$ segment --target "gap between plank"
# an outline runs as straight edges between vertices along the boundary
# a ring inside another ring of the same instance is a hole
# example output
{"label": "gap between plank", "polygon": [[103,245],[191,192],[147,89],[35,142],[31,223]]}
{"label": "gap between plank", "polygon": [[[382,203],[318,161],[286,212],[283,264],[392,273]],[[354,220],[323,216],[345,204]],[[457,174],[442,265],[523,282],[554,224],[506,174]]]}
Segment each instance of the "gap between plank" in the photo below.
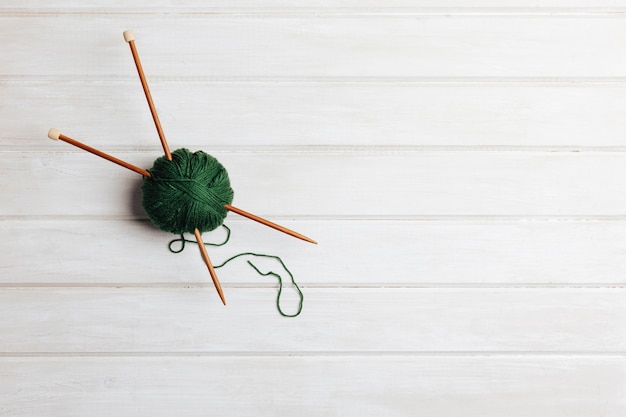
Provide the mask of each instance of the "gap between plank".
{"label": "gap between plank", "polygon": [[[466,77],[395,76],[288,76],[272,77],[268,76],[242,77],[208,76],[172,76],[155,74],[150,76],[151,84],[193,84],[266,84],[270,85],[283,84],[303,85],[334,84],[361,85],[365,84],[384,85],[486,85],[511,84],[509,85],[569,85],[576,86],[626,84],[626,77],[482,77],[478,76]],[[42,75],[0,74],[0,82],[11,84],[30,84],[47,86],[51,84],[66,85],[70,84],[75,85],[87,83],[91,85],[136,85],[136,80],[129,75],[98,75],[97,77],[81,76],[77,74],[71,75]]]}
{"label": "gap between plank", "polygon": [[413,16],[436,17],[473,16],[480,17],[487,16],[516,17],[520,16],[547,17],[551,18],[562,16],[582,17],[591,18],[601,16],[621,17],[626,11],[626,7],[487,7],[378,7],[300,7],[266,8],[185,7],[167,8],[169,7],[154,8],[138,7],[134,8],[104,7],[87,8],[71,7],[69,8],[43,8],[36,10],[25,8],[0,8],[0,17],[44,16],[51,17],[66,15],[136,16],[167,16],[208,18],[237,17],[241,18],[320,17],[379,17],[383,18]]}
{"label": "gap between plank", "polygon": [[490,358],[497,357],[541,357],[564,358],[601,357],[626,357],[626,352],[620,351],[307,351],[274,351],[270,352],[256,351],[235,352],[229,351],[222,351],[210,352],[206,351],[186,352],[154,351],[156,352],[0,352],[0,358],[66,358],[70,357],[111,358],[138,357],[152,358],[157,357],[179,357],[183,358],[196,357],[232,357],[236,358],[265,357],[391,357],[447,357],[451,358],[478,357]]}
{"label": "gap between plank", "polygon": [[[520,146],[508,145],[504,146],[492,145],[272,145],[252,146],[248,145],[230,146],[211,146],[210,153],[217,155],[240,155],[305,156],[368,156],[372,157],[387,156],[406,156],[416,154],[461,154],[484,153],[520,154],[540,153],[550,155],[558,154],[562,155],[581,154],[605,154],[626,153],[626,146]],[[65,155],[84,154],[81,149],[59,149],[52,146],[44,146],[32,147],[27,141],[38,144],[42,141],[28,137],[18,137],[4,138],[0,137],[0,141],[6,141],[0,154],[18,154],[22,155],[43,154]],[[117,146],[107,148],[108,152],[122,154],[153,153],[161,155],[155,147]],[[195,146],[187,143],[186,147]]]}
{"label": "gap between plank", "polygon": [[[535,223],[619,223],[626,222],[626,215],[526,215],[522,216],[506,215],[295,215],[277,215],[265,214],[274,219],[284,221],[309,222],[372,222],[383,223],[388,222],[474,224],[512,224]],[[0,222],[30,222],[39,221],[46,222],[71,221],[114,222],[144,222],[149,224],[150,220],[146,217],[127,216],[77,215],[0,215]],[[233,217],[227,221],[230,223],[250,223],[247,219]]]}
{"label": "gap between plank", "polygon": [[[626,282],[622,283],[527,283],[453,283],[423,282],[414,284],[386,282],[361,284],[357,284],[349,282],[335,282],[337,283],[314,284],[298,283],[300,289],[319,290],[330,289],[369,290],[373,289],[382,290],[406,289],[411,290],[470,290],[493,289],[552,289],[556,290],[567,289],[612,289],[621,290],[626,288]],[[89,283],[68,282],[58,283],[40,283],[36,282],[18,283],[0,283],[0,290],[41,289],[68,289],[72,290],[91,289],[115,289],[119,290],[150,289],[170,289],[187,290],[213,288],[213,284],[209,282],[172,282],[138,283],[114,283],[109,282]],[[277,283],[226,283],[222,284],[223,288],[238,289],[277,289]]]}

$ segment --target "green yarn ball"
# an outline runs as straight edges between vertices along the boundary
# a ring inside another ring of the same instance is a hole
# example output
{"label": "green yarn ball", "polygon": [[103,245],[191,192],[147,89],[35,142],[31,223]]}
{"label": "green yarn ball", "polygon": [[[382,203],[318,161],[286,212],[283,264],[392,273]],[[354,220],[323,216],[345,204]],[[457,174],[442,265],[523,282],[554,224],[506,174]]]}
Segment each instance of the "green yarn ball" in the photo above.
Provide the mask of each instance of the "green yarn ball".
{"label": "green yarn ball", "polygon": [[201,151],[193,153],[186,149],[178,149],[172,153],[172,161],[168,160],[165,156],[158,158],[150,170],[151,177],[144,177],[142,187],[142,206],[155,226],[163,230],[177,234],[188,233],[194,233],[196,227],[201,232],[214,230],[222,224],[227,214],[224,205],[232,203],[234,193],[231,187],[227,171],[214,157]]}

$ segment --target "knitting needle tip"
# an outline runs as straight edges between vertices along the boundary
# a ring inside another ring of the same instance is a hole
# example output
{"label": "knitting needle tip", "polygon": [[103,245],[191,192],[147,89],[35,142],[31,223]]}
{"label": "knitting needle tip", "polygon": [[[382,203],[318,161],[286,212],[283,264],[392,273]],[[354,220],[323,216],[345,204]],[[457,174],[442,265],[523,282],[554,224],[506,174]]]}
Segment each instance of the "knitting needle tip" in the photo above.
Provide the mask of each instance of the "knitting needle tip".
{"label": "knitting needle tip", "polygon": [[193,231],[200,249],[201,255],[205,263],[206,264],[215,287],[224,305],[226,305],[226,303],[222,288],[216,273],[206,250],[200,231],[197,228]]}
{"label": "knitting needle tip", "polygon": [[268,220],[228,204],[227,203],[224,207],[228,210],[250,219],[287,234],[302,240],[315,244],[317,244],[316,241],[306,236],[285,227],[279,225]]}

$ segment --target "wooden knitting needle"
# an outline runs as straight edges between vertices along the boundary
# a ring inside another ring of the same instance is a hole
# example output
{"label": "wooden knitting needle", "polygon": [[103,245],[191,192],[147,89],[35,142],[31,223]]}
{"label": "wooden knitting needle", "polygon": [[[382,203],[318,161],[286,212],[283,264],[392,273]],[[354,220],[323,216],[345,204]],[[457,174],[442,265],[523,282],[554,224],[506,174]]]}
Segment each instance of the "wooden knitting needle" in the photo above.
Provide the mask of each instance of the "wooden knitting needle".
{"label": "wooden knitting needle", "polygon": [[227,203],[224,207],[228,210],[250,219],[287,234],[302,240],[315,244],[317,244],[316,241],[306,236],[287,228],[260,217],[228,204]]}
{"label": "wooden knitting needle", "polygon": [[[129,45],[140,79],[158,134],[165,154],[168,159],[172,160],[171,154],[153,102],[143,69],[135,45],[135,33],[131,30],[127,30],[123,34],[126,41]],[[225,205],[226,209],[265,225],[297,238],[316,244],[317,242],[301,234],[240,209],[230,205]]]}
{"label": "wooden knitting needle", "polygon": [[216,289],[224,306],[226,303],[223,291],[221,285],[214,268],[211,262],[202,239],[199,229],[195,228],[194,232],[198,245],[200,249],[201,255],[208,269],[213,282]]}
{"label": "wooden knitting needle", "polygon": [[[128,30],[123,33],[124,38],[129,45],[148,104],[153,119],[166,157],[170,161],[173,159],[159,119],[158,114],[154,105],[143,69],[134,43],[135,35],[132,30]],[[200,249],[201,255],[207,266],[216,289],[224,305],[226,305],[226,303],[219,279],[213,267],[201,237],[200,231],[196,228],[194,233]]]}
{"label": "wooden knitting needle", "polygon": [[215,271],[205,247],[200,231],[196,227],[194,234],[198,243],[200,249],[201,255],[204,261],[208,268],[215,287],[224,305],[226,305],[225,297],[224,296],[221,285],[218,279]]}
{"label": "wooden knitting needle", "polygon": [[[149,107],[165,154],[168,160],[172,160],[171,154],[151,96],[147,81],[135,46],[135,33],[131,30],[126,30],[123,34],[126,41],[129,45]],[[316,244],[317,242],[303,235],[250,213],[227,204],[225,207],[226,209],[275,229],[282,232],[300,239]]]}
{"label": "wooden knitting needle", "polygon": [[147,177],[151,177],[149,171],[126,162],[92,147],[91,147],[62,134],[58,129],[51,128],[48,133],[48,138],[55,140],[61,140],[107,160]]}
{"label": "wooden knitting needle", "polygon": [[[126,168],[147,177],[151,177],[150,172],[146,170],[124,161],[106,153],[75,140],[64,135],[57,129],[51,128],[48,133],[48,137],[54,140],[61,140],[72,145]],[[215,271],[212,265],[209,257],[198,229],[195,229],[194,233],[200,248],[201,254],[203,259],[207,265],[208,269],[217,291],[224,305],[226,304],[223,292]]]}
{"label": "wooden knitting needle", "polygon": [[[102,158],[147,177],[151,177],[150,172],[99,150],[84,144],[63,134],[57,128],[51,128],[48,133],[49,138],[55,140],[60,140],[77,147]],[[314,240],[296,232],[238,208],[228,204],[224,206],[228,210],[268,226],[282,232],[306,241],[317,244]],[[195,229],[194,233],[199,244],[201,254],[209,270],[211,277],[224,304],[226,304],[221,286],[214,269],[206,252],[199,230]]]}
{"label": "wooden knitting needle", "polygon": [[143,70],[135,45],[135,35],[132,30],[128,30],[123,33],[125,41],[129,44],[134,61],[138,72],[142,87],[148,103],[150,111],[158,133],[166,157],[172,161],[172,157],[155,107]]}

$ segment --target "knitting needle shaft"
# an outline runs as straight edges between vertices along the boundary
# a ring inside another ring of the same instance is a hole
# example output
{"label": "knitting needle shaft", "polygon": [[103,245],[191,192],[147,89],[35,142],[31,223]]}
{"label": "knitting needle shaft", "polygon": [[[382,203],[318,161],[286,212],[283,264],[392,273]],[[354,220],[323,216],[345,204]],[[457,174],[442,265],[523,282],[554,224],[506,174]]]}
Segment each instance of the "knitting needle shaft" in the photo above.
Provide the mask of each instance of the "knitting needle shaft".
{"label": "knitting needle shaft", "polygon": [[[53,128],[49,130],[48,135],[52,140],[61,140],[100,157],[147,177],[151,177],[150,172],[146,170],[126,162],[89,146],[77,141],[62,134],[56,129]],[[222,289],[205,247],[199,230],[195,229],[194,233],[198,242],[203,259],[207,265],[208,269],[217,291],[224,305],[226,304]]]}
{"label": "knitting needle shaft", "polygon": [[146,177],[151,177],[150,173],[146,170],[119,159],[75,140],[69,137],[64,135],[56,129],[52,128],[48,133],[49,138],[55,140],[61,140],[107,160],[138,173]]}
{"label": "knitting needle shaft", "polygon": [[160,140],[166,156],[170,161],[172,158],[171,153],[168,146],[160,121],[153,101],[137,51],[135,44],[135,36],[133,30],[128,30],[123,33],[125,41],[129,44],[135,65],[137,69],[143,90],[149,106],[150,111],[156,127]]}
{"label": "knitting needle shaft", "polygon": [[228,204],[227,203],[224,207],[228,210],[250,219],[287,234],[302,240],[315,244],[317,244],[317,242],[310,238],[301,234],[260,217]]}
{"label": "knitting needle shaft", "polygon": [[[151,177],[150,172],[144,169],[131,164],[73,139],[61,133],[57,129],[51,128],[47,135],[52,139],[60,140],[87,151],[93,154],[122,166],[146,177]],[[311,243],[317,244],[317,242],[310,238],[301,234],[260,217],[228,204],[223,206],[228,210],[250,219],[292,236]],[[200,233],[197,229],[194,231]]]}
{"label": "knitting needle shaft", "polygon": [[[172,156],[159,119],[148,85],[134,42],[135,36],[133,30],[128,30],[123,33],[125,39],[129,44],[131,51],[138,73],[150,110],[155,125],[166,157],[171,162]],[[209,270],[212,279],[218,293],[224,305],[226,304],[223,292],[221,286],[202,240],[200,231],[196,228],[194,232],[200,248],[201,254]]]}
{"label": "knitting needle shaft", "polygon": [[[157,129],[162,146],[167,159],[173,160],[155,108],[139,57],[135,45],[135,36],[133,30],[128,30],[124,32],[124,38],[129,44],[131,51],[139,76],[155,125]],[[318,243],[313,240],[303,235],[245,211],[229,205],[225,205],[226,209],[263,224],[287,234],[312,243]]]}
{"label": "knitting needle shaft", "polygon": [[226,305],[225,297],[224,296],[221,285],[218,279],[217,275],[211,262],[203,242],[202,237],[200,232],[196,227],[194,234],[198,243],[202,257],[206,264],[216,289],[224,305]]}

